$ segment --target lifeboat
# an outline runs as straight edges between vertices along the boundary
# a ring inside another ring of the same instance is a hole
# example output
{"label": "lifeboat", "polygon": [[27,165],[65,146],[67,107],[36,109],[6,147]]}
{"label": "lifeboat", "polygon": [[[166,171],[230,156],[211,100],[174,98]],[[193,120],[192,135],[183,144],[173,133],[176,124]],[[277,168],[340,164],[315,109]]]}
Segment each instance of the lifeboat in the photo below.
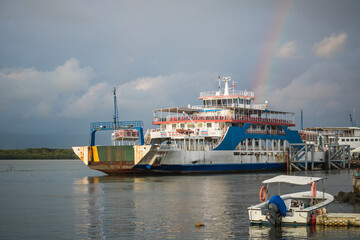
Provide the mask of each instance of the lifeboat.
{"label": "lifeboat", "polygon": [[176,133],[177,132],[181,134],[190,134],[195,132],[191,130],[181,129],[176,129]]}

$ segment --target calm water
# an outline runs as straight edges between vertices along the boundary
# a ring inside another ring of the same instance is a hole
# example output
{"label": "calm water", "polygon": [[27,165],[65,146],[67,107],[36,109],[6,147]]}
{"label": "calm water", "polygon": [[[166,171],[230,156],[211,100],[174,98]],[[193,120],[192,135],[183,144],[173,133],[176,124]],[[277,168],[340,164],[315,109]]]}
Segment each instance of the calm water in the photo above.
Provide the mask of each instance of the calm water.
{"label": "calm water", "polygon": [[[270,227],[249,227],[247,207],[258,202],[258,195],[262,180],[279,174],[246,174],[178,176],[118,177],[108,176],[88,168],[80,161],[44,161],[40,160],[30,161],[0,161],[0,239],[165,239],[265,239],[272,237],[287,239],[309,238],[314,239],[360,239],[360,229],[337,227],[286,227],[276,230]],[[352,182],[348,169],[327,174],[323,172],[313,172],[313,176],[327,176],[326,191],[334,195],[341,191],[351,191]],[[328,212],[360,212],[360,208],[345,204],[333,203],[328,208]],[[283,191],[301,191],[309,188],[289,187]],[[193,225],[198,222],[204,223],[205,227],[197,228]],[[318,184],[318,191],[323,188]]]}

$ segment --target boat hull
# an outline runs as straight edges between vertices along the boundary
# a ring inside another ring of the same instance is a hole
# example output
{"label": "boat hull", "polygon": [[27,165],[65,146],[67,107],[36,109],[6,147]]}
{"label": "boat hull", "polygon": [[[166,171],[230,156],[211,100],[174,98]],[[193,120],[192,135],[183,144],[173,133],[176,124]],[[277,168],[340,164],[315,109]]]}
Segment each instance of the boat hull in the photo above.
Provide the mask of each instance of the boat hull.
{"label": "boat hull", "polygon": [[73,147],[74,151],[85,164],[91,169],[101,171],[108,174],[173,174],[196,173],[225,173],[248,172],[281,171],[286,169],[286,153],[267,153],[260,154],[240,153],[240,151],[188,151],[170,147],[164,147],[157,145],[138,145],[134,146],[104,146],[82,147]]}
{"label": "boat hull", "polygon": [[[287,215],[284,217],[282,217],[281,224],[284,225],[309,225],[311,222],[311,218],[315,211],[322,208],[331,203],[334,199],[332,195],[324,192],[317,191],[315,198],[312,198],[312,191],[305,191],[307,192],[302,192],[283,195],[280,197],[284,200],[286,207],[287,211]],[[248,210],[249,219],[251,225],[271,225],[268,219],[267,214],[267,207],[268,201],[249,207]],[[304,202],[309,202],[313,200],[320,202],[316,204],[311,206],[303,206],[294,207],[290,205],[292,199],[300,200]]]}
{"label": "boat hull", "polygon": [[137,169],[141,169],[145,172],[146,171],[150,171],[160,173],[225,173],[248,172],[252,172],[257,171],[255,172],[270,171],[277,171],[286,170],[286,163],[259,163],[257,164],[195,164],[180,164],[176,165],[176,164],[156,166],[142,165],[138,165],[133,168]]}
{"label": "boat hull", "polygon": [[73,147],[73,150],[78,157],[91,169],[96,170],[109,174],[130,174],[144,172],[141,170],[133,168],[147,152],[150,148],[150,146],[142,146],[140,145],[136,146],[128,145],[126,146],[89,146]]}

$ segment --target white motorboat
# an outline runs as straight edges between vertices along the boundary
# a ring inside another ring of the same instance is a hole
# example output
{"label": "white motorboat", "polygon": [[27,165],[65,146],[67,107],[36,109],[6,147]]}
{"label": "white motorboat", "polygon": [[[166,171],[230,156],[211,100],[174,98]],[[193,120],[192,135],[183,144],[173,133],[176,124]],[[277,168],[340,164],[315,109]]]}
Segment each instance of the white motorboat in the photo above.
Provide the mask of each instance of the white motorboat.
{"label": "white motorboat", "polygon": [[[324,192],[324,178],[320,177],[310,177],[298,176],[280,175],[266,180],[262,182],[264,184],[260,191],[260,199],[261,203],[249,207],[248,209],[250,224],[262,224],[285,225],[289,224],[292,225],[308,225],[313,221],[315,222],[316,214],[321,214],[326,212],[325,206],[332,202],[334,199],[333,195]],[[283,183],[294,185],[311,185],[311,191],[298,192],[282,195],[280,195],[280,184]],[[279,195],[275,195],[269,199],[268,192],[270,183],[278,183],[278,189]],[[315,183],[322,180],[323,191],[317,191]]]}

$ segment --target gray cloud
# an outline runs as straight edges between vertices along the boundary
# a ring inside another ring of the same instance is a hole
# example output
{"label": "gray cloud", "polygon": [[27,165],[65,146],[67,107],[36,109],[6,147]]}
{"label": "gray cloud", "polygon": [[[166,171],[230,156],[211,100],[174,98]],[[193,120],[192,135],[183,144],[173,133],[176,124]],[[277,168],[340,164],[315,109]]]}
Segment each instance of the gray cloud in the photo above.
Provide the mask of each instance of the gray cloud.
{"label": "gray cloud", "polygon": [[59,112],[54,112],[54,109],[68,107],[62,103],[65,103],[75,95],[81,93],[87,89],[93,76],[93,71],[90,67],[80,68],[78,60],[71,58],[62,65],[57,67],[52,71],[40,71],[35,68],[4,69],[0,71],[0,82],[3,86],[0,90],[0,111],[15,111],[23,117],[27,118],[33,115],[47,116],[51,114],[56,114]]}
{"label": "gray cloud", "polygon": [[[0,1],[0,127],[0,134],[4,140],[0,141],[0,147],[67,146],[78,145],[81,138],[87,144],[90,121],[112,121],[112,88],[117,85],[120,116],[122,120],[144,120],[146,128],[151,127],[153,109],[172,106],[196,105],[201,103],[197,98],[200,91],[217,89],[216,77],[230,75],[237,83],[238,88],[257,92],[265,88],[263,96],[257,95],[257,101],[268,100],[270,108],[298,112],[302,107],[307,115],[307,125],[325,125],[342,126],[348,124],[347,111],[359,105],[357,90],[359,81],[360,43],[359,27],[360,21],[360,2],[351,0],[337,1],[328,0],[310,1],[288,1],[285,8],[282,1],[219,1],[215,0],[193,1],[147,1],[143,0],[125,1],[48,1],[36,0],[30,1]],[[267,78],[254,86],[254,77],[262,74]],[[268,61],[268,69],[263,68],[264,60]],[[282,22],[278,22],[278,16],[285,16]],[[271,49],[267,47],[276,45],[280,49]],[[10,144],[6,139],[13,139]]]}
{"label": "gray cloud", "polygon": [[277,57],[287,59],[296,58],[299,57],[295,54],[297,54],[297,46],[295,41],[291,41],[286,43],[281,46],[277,53]]}
{"label": "gray cloud", "polygon": [[331,34],[331,36],[325,38],[319,42],[316,42],[313,47],[313,49],[317,57],[329,58],[333,56],[334,54],[343,50],[345,44],[348,37],[346,33],[342,33],[338,34]]}
{"label": "gray cloud", "polygon": [[360,104],[360,100],[357,96],[360,88],[360,82],[357,77],[360,73],[357,69],[348,69],[340,64],[336,63],[320,63],[312,66],[306,71],[296,78],[291,81],[286,87],[279,89],[274,89],[270,98],[270,106],[276,109],[285,109],[299,113],[300,109],[304,109],[308,116],[307,123],[308,127],[326,125],[328,126],[349,125],[348,116],[347,112]]}

